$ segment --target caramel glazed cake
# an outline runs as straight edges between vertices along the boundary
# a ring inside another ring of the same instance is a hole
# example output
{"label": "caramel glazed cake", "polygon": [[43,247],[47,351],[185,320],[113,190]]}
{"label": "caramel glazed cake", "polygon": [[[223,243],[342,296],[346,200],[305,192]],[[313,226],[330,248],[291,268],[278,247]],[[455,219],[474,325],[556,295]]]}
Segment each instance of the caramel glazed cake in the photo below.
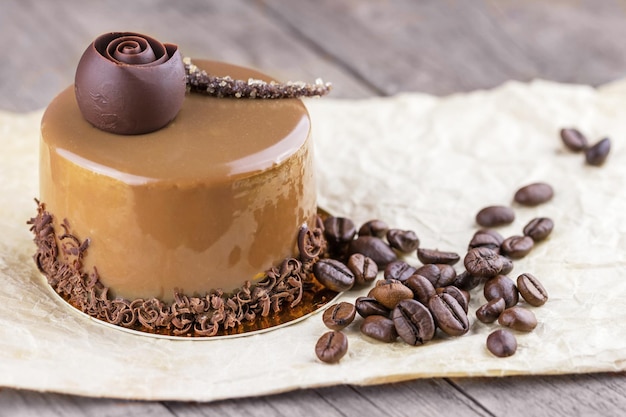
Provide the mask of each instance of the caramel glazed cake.
{"label": "caramel glazed cake", "polygon": [[42,119],[40,153],[40,193],[37,216],[29,221],[37,247],[35,262],[54,290],[75,308],[95,318],[127,328],[152,333],[181,336],[212,336],[258,330],[291,320],[316,309],[335,295],[313,279],[311,266],[327,253],[317,209],[309,115],[299,96],[323,96],[330,88],[329,84],[277,83],[253,70],[217,62],[182,59],[176,45],[162,44],[147,36],[131,33],[111,33],[100,36],[88,47],[79,63],[74,86],[60,93],[48,107]]}

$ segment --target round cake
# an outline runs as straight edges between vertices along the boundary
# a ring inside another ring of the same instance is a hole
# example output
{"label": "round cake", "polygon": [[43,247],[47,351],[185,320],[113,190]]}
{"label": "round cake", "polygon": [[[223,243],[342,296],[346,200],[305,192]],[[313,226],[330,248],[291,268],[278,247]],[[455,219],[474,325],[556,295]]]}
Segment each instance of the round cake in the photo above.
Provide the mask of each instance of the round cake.
{"label": "round cake", "polygon": [[[171,302],[176,291],[191,295],[202,294],[217,287],[229,292],[247,280],[255,278],[285,257],[294,255],[297,231],[302,224],[311,222],[316,214],[316,189],[313,172],[309,117],[301,100],[246,100],[215,98],[189,93],[175,120],[163,128],[144,135],[118,135],[95,128],[82,117],[76,102],[74,87],[69,87],[51,102],[42,119],[40,157],[40,198],[58,222],[67,219],[78,238],[92,240],[84,267],[96,267],[102,281],[114,295],[130,299],[154,297]],[[260,78],[264,76],[254,71],[216,62],[198,61],[197,65],[213,74]]]}
{"label": "round cake", "polygon": [[[189,85],[180,109],[171,121],[146,133],[119,134],[115,129],[126,104],[106,82],[96,94],[73,85],[58,95],[46,110],[41,123],[40,161],[40,204],[38,217],[31,220],[39,248],[35,260],[55,290],[84,312],[110,322],[138,328],[156,314],[162,316],[143,326],[151,330],[176,327],[177,333],[215,334],[217,326],[234,327],[222,317],[232,310],[231,319],[238,324],[262,311],[266,317],[271,297],[264,291],[250,292],[255,282],[273,280],[304,274],[298,259],[297,235],[315,228],[317,213],[310,121],[305,105],[297,98],[274,100],[226,98],[189,93]],[[253,70],[218,62],[199,60],[193,66],[213,76],[231,79],[272,81],[270,77]],[[114,129],[103,129],[85,112],[82,95],[97,104],[96,113]],[[185,323],[176,323],[176,315],[184,307],[189,314]],[[241,309],[241,300],[257,297],[253,307]],[[114,112],[105,107],[116,101]],[[238,306],[227,306],[233,299]]]}

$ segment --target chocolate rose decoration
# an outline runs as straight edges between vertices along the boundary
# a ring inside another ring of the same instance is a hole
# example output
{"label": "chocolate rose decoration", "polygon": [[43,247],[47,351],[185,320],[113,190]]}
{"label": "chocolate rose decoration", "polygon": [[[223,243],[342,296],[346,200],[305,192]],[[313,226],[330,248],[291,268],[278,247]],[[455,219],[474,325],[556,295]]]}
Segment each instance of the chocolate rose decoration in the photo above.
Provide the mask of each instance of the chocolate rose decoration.
{"label": "chocolate rose decoration", "polygon": [[79,62],[75,78],[75,92],[79,108],[85,119],[99,129],[113,133],[127,135],[148,133],[162,128],[174,119],[182,106],[186,89],[186,77],[185,70],[177,45],[163,44],[150,37],[130,32],[104,34],[99,37],[86,49]]}

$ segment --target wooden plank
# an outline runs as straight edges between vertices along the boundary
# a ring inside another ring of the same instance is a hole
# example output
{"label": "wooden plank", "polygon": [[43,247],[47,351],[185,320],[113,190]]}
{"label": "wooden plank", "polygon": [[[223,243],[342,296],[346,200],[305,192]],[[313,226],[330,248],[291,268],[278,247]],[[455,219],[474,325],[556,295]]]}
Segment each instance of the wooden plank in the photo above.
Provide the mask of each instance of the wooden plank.
{"label": "wooden plank", "polygon": [[13,57],[5,59],[0,68],[0,109],[14,111],[29,111],[44,107],[61,90],[72,83],[76,66],[83,51],[95,37],[105,32],[131,30],[149,34],[160,40],[178,44],[185,56],[228,61],[236,64],[258,68],[280,79],[299,80],[313,82],[318,76],[335,84],[334,96],[365,97],[374,93],[370,88],[352,77],[343,66],[319,54],[305,39],[295,37],[291,31],[284,29],[272,19],[244,0],[233,0],[226,2],[203,2],[198,0],[178,3],[174,6],[155,5],[150,0],[95,2],[86,2],[78,0],[67,0],[51,3],[43,3],[30,0],[4,0],[0,17],[0,51],[12,51]]}
{"label": "wooden plank", "polygon": [[461,0],[431,0],[416,2],[412,0],[374,1],[367,2],[324,0],[313,2],[302,0],[291,1],[288,5],[279,0],[264,0],[278,20],[319,44],[331,57],[343,61],[352,73],[389,95],[402,91],[419,91],[437,94],[446,94],[496,86],[511,79],[524,81],[539,77],[565,82],[600,84],[622,77],[626,67],[626,44],[622,41],[626,36],[626,9],[623,1],[528,2],[505,0],[484,0],[468,2]]}
{"label": "wooden plank", "polygon": [[142,417],[165,416],[175,416],[163,404],[156,402],[145,402],[90,398],[77,396],[8,389],[0,389],[0,417],[42,417],[49,416],[82,417],[86,416],[95,417],[103,416],[112,417]]}
{"label": "wooden plank", "polygon": [[539,377],[523,376],[495,378],[454,379],[454,383],[470,397],[481,404],[495,415],[545,417],[600,416],[623,416],[626,409],[626,373],[606,373],[600,374],[550,376]]}
{"label": "wooden plank", "polygon": [[239,415],[254,416],[271,415],[289,417],[345,416],[350,417],[375,416],[413,416],[417,413],[433,416],[442,415],[489,416],[490,414],[443,379],[428,379],[378,386],[356,387],[346,385],[298,391],[266,397],[220,401],[215,403],[205,404],[167,403],[168,408],[179,417],[199,417],[216,415],[231,416]]}

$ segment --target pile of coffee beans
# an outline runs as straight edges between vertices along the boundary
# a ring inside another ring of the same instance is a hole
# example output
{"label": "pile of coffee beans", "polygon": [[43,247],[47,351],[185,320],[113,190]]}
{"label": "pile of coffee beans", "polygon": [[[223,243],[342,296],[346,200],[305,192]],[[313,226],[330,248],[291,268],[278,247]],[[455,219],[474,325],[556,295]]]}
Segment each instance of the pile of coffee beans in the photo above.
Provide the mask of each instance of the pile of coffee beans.
{"label": "pile of coffee beans", "polygon": [[[462,336],[469,331],[471,322],[469,307],[470,297],[481,289],[487,302],[474,312],[478,321],[487,324],[496,322],[503,327],[491,333],[486,342],[487,349],[496,356],[501,357],[513,355],[518,346],[513,332],[529,332],[537,326],[537,320],[530,307],[542,306],[548,299],[547,292],[537,277],[529,273],[521,273],[515,281],[507,275],[513,270],[513,261],[528,255],[536,243],[546,239],[555,227],[553,221],[546,217],[535,218],[528,222],[520,235],[505,237],[491,227],[511,223],[516,215],[509,206],[491,206],[482,210],[476,221],[484,227],[473,234],[463,256],[454,251],[420,247],[420,241],[415,231],[392,228],[379,219],[368,221],[358,229],[351,219],[340,217],[327,217],[324,222],[324,235],[328,243],[331,257],[319,260],[313,268],[314,278],[329,288],[340,291],[373,285],[367,295],[356,298],[355,303],[343,302],[329,306],[322,315],[323,322],[330,330],[320,338],[314,350],[321,361],[329,363],[338,362],[348,351],[347,336],[341,331],[354,323],[358,325],[362,334],[370,338],[387,343],[402,342],[416,346],[426,343],[439,335],[449,338]],[[514,200],[522,205],[535,206],[549,201],[554,195],[552,187],[544,183],[533,183],[521,188],[515,193]],[[411,253],[423,264],[419,267],[406,261]],[[460,273],[455,267],[461,260],[464,268]],[[383,278],[375,281],[381,271]]]}
{"label": "pile of coffee beans", "polygon": [[608,137],[601,139],[593,145],[589,145],[589,142],[585,135],[575,128],[565,128],[560,130],[560,136],[563,143],[570,151],[577,152],[583,152],[585,156],[585,160],[588,165],[599,166],[603,164],[607,158],[611,148],[611,143]]}
{"label": "pile of coffee beans", "polygon": [[[492,228],[510,224],[515,220],[515,211],[510,205],[493,205],[482,208],[476,215],[475,221],[482,228],[474,233],[462,258],[458,252],[420,247],[420,241],[415,231],[390,228],[385,222],[377,219],[366,222],[358,230],[350,218],[330,217],[324,221],[324,233],[329,245],[330,258],[319,260],[314,269],[314,274],[318,281],[335,291],[344,291],[354,286],[363,287],[375,281],[379,270],[383,272],[383,279],[376,281],[367,296],[358,297],[354,304],[343,302],[329,307],[323,315],[324,324],[331,330],[322,336],[316,346],[316,354],[320,360],[331,363],[339,361],[348,351],[347,337],[340,330],[358,321],[362,335],[391,344],[399,339],[411,345],[422,345],[440,334],[452,337],[463,336],[470,328],[469,302],[472,292],[481,287],[486,302],[474,311],[477,320],[487,325],[497,322],[501,327],[487,336],[486,347],[496,357],[512,356],[518,348],[514,332],[530,332],[538,325],[537,320],[531,308],[542,306],[548,299],[548,294],[538,278],[530,273],[521,273],[514,282],[508,275],[513,269],[513,261],[527,256],[536,244],[546,239],[554,229],[554,222],[549,217],[537,217],[528,222],[520,235],[505,237]],[[584,153],[586,164],[599,167],[606,161],[611,147],[610,138],[604,138],[592,145],[580,131],[574,128],[560,129],[561,142],[571,151]],[[534,207],[549,201],[554,197],[554,189],[547,183],[536,182],[521,187],[514,193],[513,200],[517,205]],[[422,265],[416,266],[405,261],[407,255],[415,252]],[[463,258],[464,270],[458,273],[454,266]]]}

